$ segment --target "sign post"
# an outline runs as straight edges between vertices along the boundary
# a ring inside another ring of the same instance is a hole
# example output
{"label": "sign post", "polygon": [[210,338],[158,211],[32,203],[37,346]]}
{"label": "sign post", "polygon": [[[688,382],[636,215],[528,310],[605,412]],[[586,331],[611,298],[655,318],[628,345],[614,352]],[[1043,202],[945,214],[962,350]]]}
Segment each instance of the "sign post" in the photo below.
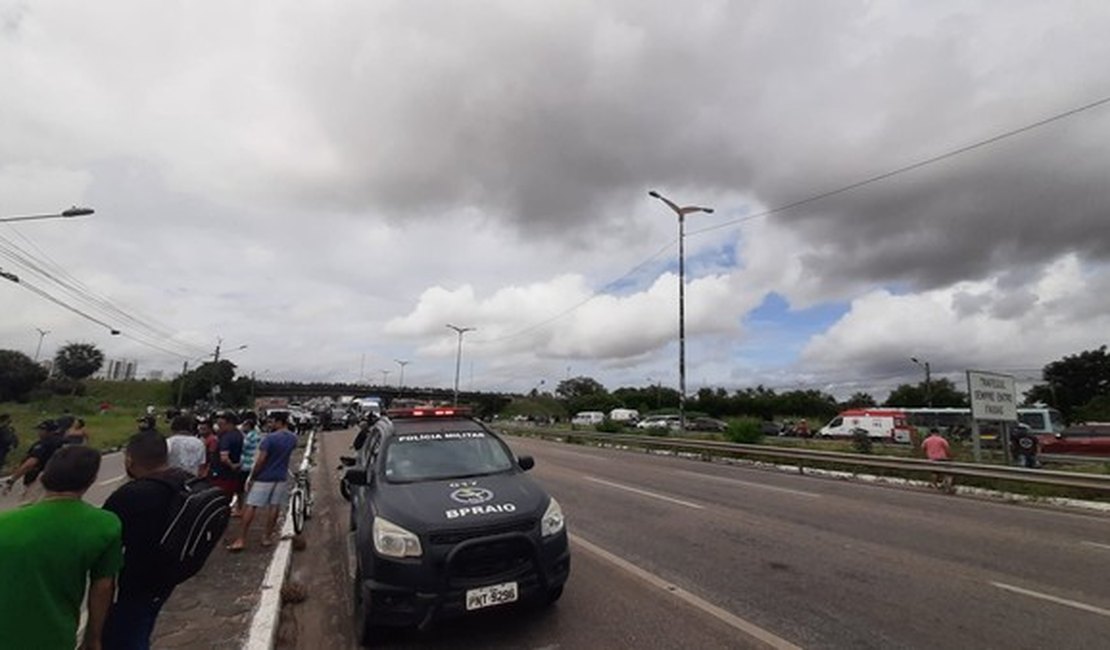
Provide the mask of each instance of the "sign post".
{"label": "sign post", "polygon": [[983,371],[967,370],[968,394],[971,402],[973,449],[975,463],[981,462],[981,443],[979,427],[979,421],[1017,422],[1015,385],[1013,376]]}

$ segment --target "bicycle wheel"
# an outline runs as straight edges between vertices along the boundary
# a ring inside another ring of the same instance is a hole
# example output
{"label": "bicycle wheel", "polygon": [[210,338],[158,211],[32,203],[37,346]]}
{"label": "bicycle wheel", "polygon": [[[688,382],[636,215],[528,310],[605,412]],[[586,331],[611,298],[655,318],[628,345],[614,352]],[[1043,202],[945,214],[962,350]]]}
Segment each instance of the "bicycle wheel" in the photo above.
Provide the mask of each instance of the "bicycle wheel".
{"label": "bicycle wheel", "polygon": [[305,517],[304,505],[304,496],[299,487],[293,490],[291,497],[292,503],[291,507],[294,530],[296,534],[301,534],[303,530]]}
{"label": "bicycle wheel", "polygon": [[304,494],[304,515],[306,519],[311,519],[313,512],[314,498],[310,482],[306,476],[302,486]]}

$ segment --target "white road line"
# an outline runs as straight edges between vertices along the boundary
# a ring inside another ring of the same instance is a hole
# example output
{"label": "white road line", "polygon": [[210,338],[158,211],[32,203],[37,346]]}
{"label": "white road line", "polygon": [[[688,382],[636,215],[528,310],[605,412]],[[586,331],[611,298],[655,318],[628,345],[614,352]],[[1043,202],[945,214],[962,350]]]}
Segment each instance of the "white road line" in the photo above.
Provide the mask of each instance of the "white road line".
{"label": "white road line", "polygon": [[798,646],[734,614],[703,599],[576,535],[571,533],[570,539],[574,544],[625,571],[700,610],[746,635],[753,640],[775,649],[786,650],[801,650]]}
{"label": "white road line", "polygon": [[1108,617],[1110,617],[1110,610],[1080,602],[1062,598],[998,582],[991,582],[992,585],[998,588],[1016,593],[1070,607]]}
{"label": "white road line", "polygon": [[1089,546],[1106,550],[1110,550],[1110,544],[1106,544],[1102,543],[1086,541],[1081,541],[1080,544],[1087,546]]}
{"label": "white road line", "polygon": [[98,482],[97,485],[100,486],[104,486],[112,484],[120,481],[125,479],[127,475],[122,475],[113,478]]}
{"label": "white road line", "polygon": [[604,480],[589,476],[584,476],[585,479],[596,483],[623,490],[637,494],[665,501],[695,509],[704,509],[704,506],[694,503],[670,497],[664,495],[649,491]]}
{"label": "white road line", "polygon": [[815,498],[819,498],[824,495],[817,493],[775,486],[726,477],[709,474],[705,474],[683,470],[677,470],[676,473],[699,478],[732,484],[779,492],[799,496]]}

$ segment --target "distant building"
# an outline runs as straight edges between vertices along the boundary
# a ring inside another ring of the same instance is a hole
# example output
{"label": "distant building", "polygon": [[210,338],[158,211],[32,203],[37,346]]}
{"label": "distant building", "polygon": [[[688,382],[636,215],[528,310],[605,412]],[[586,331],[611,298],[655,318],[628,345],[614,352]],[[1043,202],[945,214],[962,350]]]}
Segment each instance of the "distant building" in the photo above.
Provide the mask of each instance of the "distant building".
{"label": "distant building", "polygon": [[133,380],[136,378],[137,366],[137,362],[133,360],[115,359],[109,359],[98,374],[101,379],[116,381],[122,381]]}

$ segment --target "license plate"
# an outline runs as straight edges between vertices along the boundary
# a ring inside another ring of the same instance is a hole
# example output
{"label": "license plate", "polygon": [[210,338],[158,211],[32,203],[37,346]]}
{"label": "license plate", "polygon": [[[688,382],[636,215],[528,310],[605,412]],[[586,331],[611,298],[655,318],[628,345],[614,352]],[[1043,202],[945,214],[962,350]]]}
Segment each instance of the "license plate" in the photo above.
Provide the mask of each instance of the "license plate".
{"label": "license plate", "polygon": [[474,610],[518,601],[518,586],[516,582],[508,582],[495,585],[468,590],[466,594],[466,610]]}

